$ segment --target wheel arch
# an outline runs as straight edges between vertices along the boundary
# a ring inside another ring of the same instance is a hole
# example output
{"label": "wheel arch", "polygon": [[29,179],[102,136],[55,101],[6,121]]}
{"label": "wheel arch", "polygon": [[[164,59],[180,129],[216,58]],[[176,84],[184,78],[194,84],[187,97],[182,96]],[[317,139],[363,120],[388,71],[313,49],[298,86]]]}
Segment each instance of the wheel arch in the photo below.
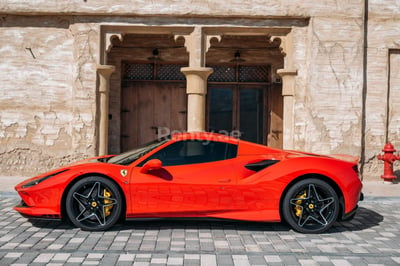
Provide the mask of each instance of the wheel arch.
{"label": "wheel arch", "polygon": [[96,176],[105,178],[109,180],[114,183],[117,187],[117,188],[121,195],[122,199],[122,207],[120,220],[124,219],[126,216],[126,211],[127,205],[126,200],[126,196],[121,187],[120,184],[113,179],[109,176],[104,174],[93,172],[95,173],[86,173],[75,178],[67,185],[63,193],[61,200],[61,206],[60,204],[61,210],[61,216],[63,220],[68,220],[68,217],[66,211],[66,198],[69,191],[74,184],[83,179],[83,178]]}
{"label": "wheel arch", "polygon": [[339,214],[338,219],[339,219],[343,216],[345,209],[344,195],[343,194],[340,188],[337,183],[336,183],[330,178],[324,175],[320,174],[316,174],[312,173],[313,174],[308,174],[302,175],[292,180],[285,188],[281,195],[279,202],[279,214],[282,220],[284,220],[283,217],[282,213],[283,201],[284,197],[290,188],[295,184],[305,179],[312,178],[316,178],[324,181],[330,185],[333,188],[337,195],[339,199]]}

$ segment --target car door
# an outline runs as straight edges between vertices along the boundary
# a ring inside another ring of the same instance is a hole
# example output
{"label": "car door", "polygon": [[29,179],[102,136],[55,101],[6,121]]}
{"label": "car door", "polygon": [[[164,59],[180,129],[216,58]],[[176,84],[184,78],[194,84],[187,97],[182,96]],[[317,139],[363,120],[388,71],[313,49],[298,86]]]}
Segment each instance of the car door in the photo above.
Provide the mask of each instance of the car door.
{"label": "car door", "polygon": [[[237,206],[238,196],[237,181],[240,174],[235,163],[237,151],[237,145],[223,142],[211,141],[184,140],[175,142],[152,155],[135,168],[131,179],[133,213],[138,216],[157,216],[168,217],[202,216],[213,212],[234,210]],[[143,172],[143,167],[150,161],[155,159],[160,160],[163,164],[161,168]]]}

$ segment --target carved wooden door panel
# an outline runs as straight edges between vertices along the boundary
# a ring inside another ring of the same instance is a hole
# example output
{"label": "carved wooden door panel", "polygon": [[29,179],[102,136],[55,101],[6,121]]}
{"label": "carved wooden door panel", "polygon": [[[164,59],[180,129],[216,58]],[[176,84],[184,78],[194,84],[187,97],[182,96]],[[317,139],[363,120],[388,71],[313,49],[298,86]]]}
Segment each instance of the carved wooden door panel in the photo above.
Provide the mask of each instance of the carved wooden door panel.
{"label": "carved wooden door panel", "polygon": [[187,97],[186,96],[185,84],[180,82],[146,82],[142,81],[132,83],[128,86],[122,87],[121,104],[121,151],[126,151],[143,144],[177,131],[182,131],[186,130]]}
{"label": "carved wooden door panel", "polygon": [[276,85],[273,85],[269,92],[269,106],[270,122],[268,130],[268,146],[276,148],[283,148],[283,104],[282,89],[280,84]]}

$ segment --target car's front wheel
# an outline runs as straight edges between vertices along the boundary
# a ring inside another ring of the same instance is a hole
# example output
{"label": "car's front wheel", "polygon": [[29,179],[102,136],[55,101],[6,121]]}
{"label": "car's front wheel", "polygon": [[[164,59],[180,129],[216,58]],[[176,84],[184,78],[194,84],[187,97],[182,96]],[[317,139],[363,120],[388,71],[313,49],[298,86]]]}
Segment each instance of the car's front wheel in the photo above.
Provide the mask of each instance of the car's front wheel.
{"label": "car's front wheel", "polygon": [[120,218],[122,207],[122,198],[120,193],[116,184],[110,180],[103,177],[92,176],[90,177],[86,177],[80,180],[73,185],[68,192],[66,198],[66,212],[69,219],[74,225],[84,230],[93,231],[99,231],[106,230],[113,226]]}
{"label": "car's front wheel", "polygon": [[295,230],[302,233],[321,233],[329,229],[337,219],[339,212],[339,200],[336,192],[329,184],[322,180],[314,178],[308,178],[296,183],[288,190],[283,199],[282,206],[282,214],[285,221]]}

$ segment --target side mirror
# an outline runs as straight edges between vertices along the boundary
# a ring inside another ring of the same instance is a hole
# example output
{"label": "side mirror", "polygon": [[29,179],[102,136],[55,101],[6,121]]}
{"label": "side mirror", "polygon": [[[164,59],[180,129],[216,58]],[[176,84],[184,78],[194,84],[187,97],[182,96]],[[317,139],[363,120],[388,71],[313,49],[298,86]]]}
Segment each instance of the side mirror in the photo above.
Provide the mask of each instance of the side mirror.
{"label": "side mirror", "polygon": [[140,171],[140,172],[145,174],[152,170],[157,170],[162,168],[162,162],[158,159],[153,159],[148,161],[143,165],[143,166]]}

